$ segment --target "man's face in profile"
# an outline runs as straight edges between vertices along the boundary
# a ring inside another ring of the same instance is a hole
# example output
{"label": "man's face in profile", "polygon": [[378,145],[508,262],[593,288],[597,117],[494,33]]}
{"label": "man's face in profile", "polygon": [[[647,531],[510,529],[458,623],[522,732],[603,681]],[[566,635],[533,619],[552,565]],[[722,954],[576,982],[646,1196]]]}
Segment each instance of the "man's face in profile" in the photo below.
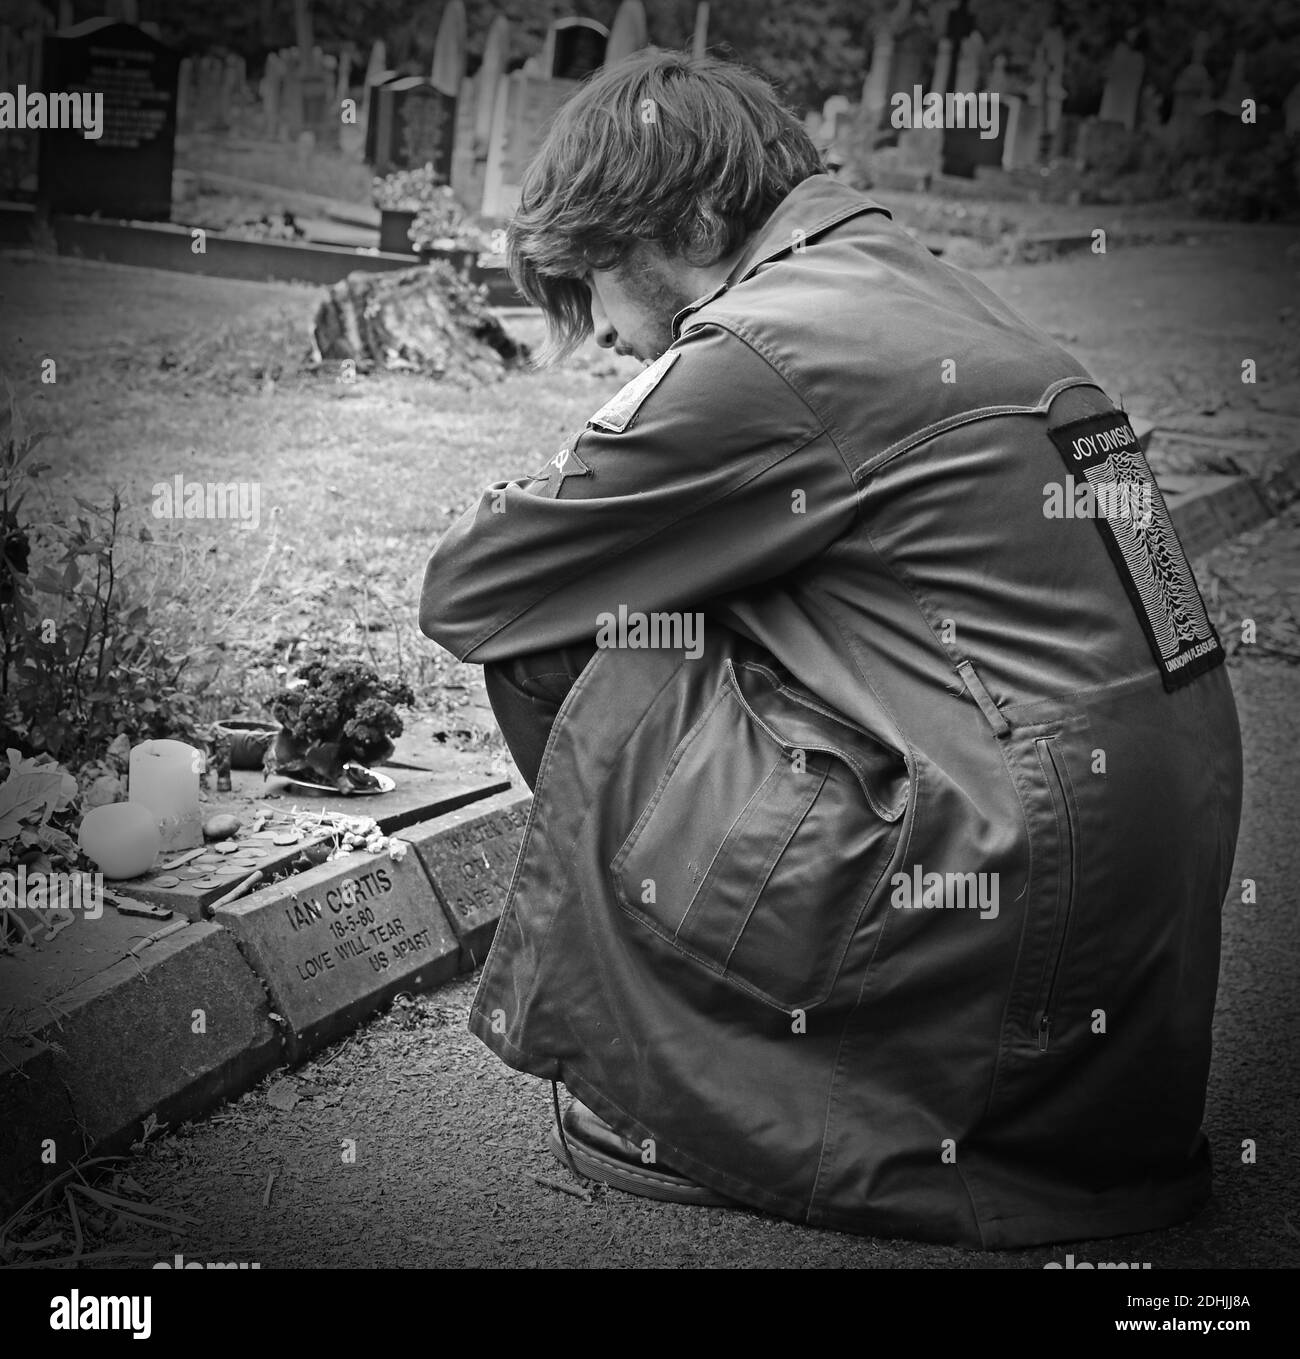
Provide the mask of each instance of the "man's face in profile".
{"label": "man's face in profile", "polygon": [[586,277],[595,339],[601,346],[648,361],[658,358],[673,342],[672,322],[677,313],[696,298],[684,281],[687,272],[656,246],[640,243],[622,266],[609,270],[592,270]]}

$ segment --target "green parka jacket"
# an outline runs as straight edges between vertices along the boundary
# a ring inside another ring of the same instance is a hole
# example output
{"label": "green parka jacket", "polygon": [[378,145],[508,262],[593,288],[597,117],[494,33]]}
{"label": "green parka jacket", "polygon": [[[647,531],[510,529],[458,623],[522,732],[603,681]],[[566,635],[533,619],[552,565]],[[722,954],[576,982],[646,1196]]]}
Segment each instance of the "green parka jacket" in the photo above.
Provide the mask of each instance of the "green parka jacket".
{"label": "green parka jacket", "polygon": [[1241,812],[1241,758],[1236,713],[1220,646],[1131,426],[1076,360],[967,274],[936,261],[876,204],[824,175],[809,178],[778,207],[724,284],[675,318],[676,341],[534,476],[496,484],[446,535],[427,565],[420,624],[458,657],[477,663],[603,637],[553,727],[508,902],[472,1008],[470,1028],[511,1067],[559,1081],[659,1161],[738,1200],[800,1222],[996,1248],[1148,1230],[1188,1217],[1209,1195],[1210,1157],[1201,1127],[1219,959],[1220,919]]}

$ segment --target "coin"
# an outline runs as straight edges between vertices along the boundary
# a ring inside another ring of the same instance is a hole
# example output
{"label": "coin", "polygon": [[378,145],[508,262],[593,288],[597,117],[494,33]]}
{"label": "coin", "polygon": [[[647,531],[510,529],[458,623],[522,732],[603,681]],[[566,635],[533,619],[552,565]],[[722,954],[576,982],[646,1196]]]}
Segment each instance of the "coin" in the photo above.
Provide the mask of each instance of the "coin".
{"label": "coin", "polygon": [[278,846],[286,846],[298,843],[300,837],[296,831],[278,833],[274,837],[274,844]]}
{"label": "coin", "polygon": [[231,841],[226,841],[213,845],[212,848],[217,854],[228,855],[236,853],[243,847],[239,843]]}
{"label": "coin", "polygon": [[166,875],[154,879],[152,886],[165,888],[169,888],[179,884],[180,878],[176,876]]}

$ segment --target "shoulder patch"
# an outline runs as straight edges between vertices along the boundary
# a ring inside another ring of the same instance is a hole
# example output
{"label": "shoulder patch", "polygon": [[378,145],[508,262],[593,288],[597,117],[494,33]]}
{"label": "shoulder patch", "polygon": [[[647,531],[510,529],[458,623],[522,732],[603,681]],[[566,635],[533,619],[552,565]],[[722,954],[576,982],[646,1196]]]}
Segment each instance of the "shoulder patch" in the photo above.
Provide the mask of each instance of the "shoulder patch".
{"label": "shoulder patch", "polygon": [[564,479],[571,476],[591,476],[591,469],[578,454],[577,449],[578,442],[581,436],[581,431],[563,447],[541,468],[533,476],[533,480],[549,482],[547,494],[558,496],[562,490]]}
{"label": "shoulder patch", "polygon": [[669,349],[628,383],[588,421],[588,425],[613,433],[622,433],[634,419],[641,405],[664,377],[680,355],[680,350]]}
{"label": "shoulder patch", "polygon": [[1121,410],[1084,417],[1048,432],[1067,469],[1067,487],[1077,477],[1087,506],[1081,517],[1093,517],[1145,634],[1166,691],[1173,691],[1225,661],[1225,652],[1213,626],[1163,498],[1127,415]]}

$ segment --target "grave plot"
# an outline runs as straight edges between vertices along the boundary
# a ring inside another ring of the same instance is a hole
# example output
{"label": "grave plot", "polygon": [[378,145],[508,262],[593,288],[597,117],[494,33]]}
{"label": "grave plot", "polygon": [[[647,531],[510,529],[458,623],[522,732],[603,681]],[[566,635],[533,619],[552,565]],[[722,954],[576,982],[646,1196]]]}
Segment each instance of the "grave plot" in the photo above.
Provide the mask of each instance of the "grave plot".
{"label": "grave plot", "polygon": [[230,792],[208,794],[201,804],[204,821],[223,813],[239,820],[239,829],[230,838],[207,842],[203,847],[166,856],[145,876],[109,884],[117,897],[155,904],[193,920],[208,918],[217,902],[264,886],[292,872],[308,870],[322,862],[341,841],[350,818],[373,818],[385,836],[508,789],[508,780],[468,776],[464,767],[445,761],[441,771],[409,770],[394,766],[387,773],[394,787],[378,796],[335,796],[312,793],[285,779],[249,771],[233,771]]}

